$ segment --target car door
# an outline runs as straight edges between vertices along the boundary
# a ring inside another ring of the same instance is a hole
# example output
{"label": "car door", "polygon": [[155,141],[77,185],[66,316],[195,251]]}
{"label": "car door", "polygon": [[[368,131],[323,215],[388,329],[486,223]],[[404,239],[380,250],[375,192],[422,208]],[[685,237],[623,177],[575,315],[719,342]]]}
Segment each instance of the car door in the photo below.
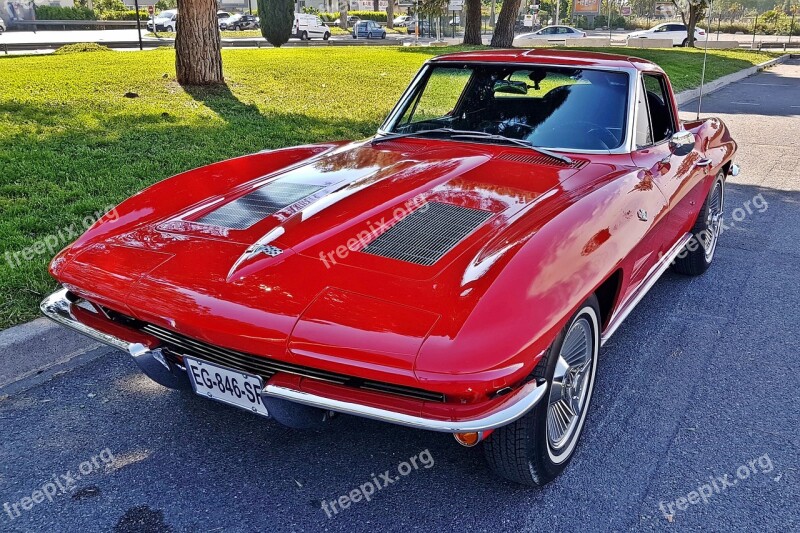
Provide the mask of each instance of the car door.
{"label": "car door", "polygon": [[669,30],[668,34],[673,41],[673,45],[682,45],[683,41],[686,39],[688,34],[685,26],[680,24],[672,24],[669,26]]}
{"label": "car door", "polygon": [[668,81],[663,74],[656,72],[643,72],[640,76],[637,104],[635,133],[636,137],[636,149],[632,155],[635,164],[643,169],[644,179],[651,180],[667,199],[668,210],[660,214],[655,222],[656,248],[664,254],[690,227],[698,210],[696,193],[706,175],[706,168],[702,166],[706,160],[696,147],[690,146],[691,150],[672,152],[670,145],[673,135],[681,130]]}

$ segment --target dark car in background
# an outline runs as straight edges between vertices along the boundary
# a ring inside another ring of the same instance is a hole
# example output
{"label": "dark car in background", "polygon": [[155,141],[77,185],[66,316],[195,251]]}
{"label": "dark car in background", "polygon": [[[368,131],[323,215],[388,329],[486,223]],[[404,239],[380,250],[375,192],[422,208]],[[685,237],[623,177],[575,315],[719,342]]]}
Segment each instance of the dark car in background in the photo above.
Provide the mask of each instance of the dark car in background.
{"label": "dark car in background", "polygon": [[244,14],[235,14],[226,19],[219,21],[220,30],[237,31],[259,29],[260,26],[258,18],[252,15]]}
{"label": "dark car in background", "polygon": [[419,36],[431,36],[431,26],[428,20],[423,20],[421,21],[413,21],[408,24],[407,29],[407,33],[412,35],[415,34],[417,26],[419,26]]}
{"label": "dark car in background", "polygon": [[375,38],[386,39],[386,30],[376,22],[371,20],[361,20],[354,25],[352,35],[354,39],[359,38],[365,38],[370,39]]}

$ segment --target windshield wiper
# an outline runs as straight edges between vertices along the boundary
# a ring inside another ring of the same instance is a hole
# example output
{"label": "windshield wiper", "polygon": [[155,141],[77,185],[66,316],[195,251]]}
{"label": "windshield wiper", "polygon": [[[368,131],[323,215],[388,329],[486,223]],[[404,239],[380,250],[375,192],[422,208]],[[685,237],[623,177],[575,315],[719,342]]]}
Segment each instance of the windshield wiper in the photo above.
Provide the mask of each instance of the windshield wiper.
{"label": "windshield wiper", "polygon": [[381,137],[376,137],[371,140],[372,145],[382,142],[391,140],[419,135],[441,133],[450,134],[450,138],[470,138],[492,140],[507,142],[532,149],[542,154],[559,160],[570,166],[573,162],[571,158],[543,148],[535,146],[530,142],[525,140],[512,138],[501,135],[477,131],[461,130],[443,127],[431,129],[385,135]]}
{"label": "windshield wiper", "polygon": [[452,138],[476,138],[506,142],[507,142],[532,149],[542,154],[556,159],[571,165],[573,162],[571,158],[543,148],[535,146],[531,142],[521,139],[510,138],[502,135],[485,133],[485,132],[459,132],[456,134],[452,135]]}
{"label": "windshield wiper", "polygon": [[444,127],[438,128],[391,134],[379,137],[374,137],[371,141],[372,145],[382,142],[402,138],[435,133],[460,134],[468,134],[475,133],[467,130],[459,130],[451,128]]}

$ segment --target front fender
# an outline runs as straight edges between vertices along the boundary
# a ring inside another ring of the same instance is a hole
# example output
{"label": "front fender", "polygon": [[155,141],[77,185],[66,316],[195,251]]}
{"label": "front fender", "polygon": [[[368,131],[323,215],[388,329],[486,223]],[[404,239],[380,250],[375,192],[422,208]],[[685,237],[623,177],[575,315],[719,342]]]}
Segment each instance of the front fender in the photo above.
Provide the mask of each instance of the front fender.
{"label": "front fender", "polygon": [[[644,186],[641,171],[630,169],[607,178],[605,182],[591,184],[583,195],[564,200],[565,204],[540,227],[530,229],[531,234],[520,238],[517,249],[506,261],[498,261],[494,275],[461,328],[454,336],[432,334],[424,344],[417,359],[416,374],[422,384],[443,374],[451,373],[466,386],[489,393],[518,383],[529,375],[553,340],[579,306],[627,259],[667,208],[665,198],[657,188]],[[651,220],[644,222],[637,218],[637,210],[648,205],[653,215]]]}

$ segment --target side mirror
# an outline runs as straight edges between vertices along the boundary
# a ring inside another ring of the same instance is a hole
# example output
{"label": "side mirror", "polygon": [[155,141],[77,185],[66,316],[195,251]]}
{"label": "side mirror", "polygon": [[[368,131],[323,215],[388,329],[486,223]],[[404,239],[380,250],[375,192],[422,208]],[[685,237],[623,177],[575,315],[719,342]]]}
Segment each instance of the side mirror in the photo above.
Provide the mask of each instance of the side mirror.
{"label": "side mirror", "polygon": [[684,156],[689,154],[694,149],[695,143],[695,137],[693,133],[689,131],[679,131],[674,133],[669,142],[669,148],[671,153],[678,156]]}

